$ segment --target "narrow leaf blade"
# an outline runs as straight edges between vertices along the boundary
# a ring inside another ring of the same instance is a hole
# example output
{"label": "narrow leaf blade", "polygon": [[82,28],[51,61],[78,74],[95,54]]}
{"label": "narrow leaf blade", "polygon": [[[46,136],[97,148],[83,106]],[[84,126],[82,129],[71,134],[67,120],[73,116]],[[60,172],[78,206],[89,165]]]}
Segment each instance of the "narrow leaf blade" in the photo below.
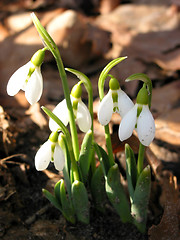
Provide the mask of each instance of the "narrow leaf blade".
{"label": "narrow leaf blade", "polygon": [[62,207],[59,202],[55,197],[55,196],[52,195],[48,190],[44,189],[43,190],[42,189],[43,193],[48,200],[58,209],[62,212]]}
{"label": "narrow leaf blade", "polygon": [[93,175],[91,181],[91,191],[93,199],[93,200],[97,209],[102,212],[105,212],[105,208],[104,207],[107,200],[107,198],[105,188],[105,181],[103,172],[102,167],[100,164],[99,167],[96,168],[96,170]]}
{"label": "narrow leaf blade", "polygon": [[106,181],[106,192],[110,201],[116,210],[120,217],[122,222],[131,222],[132,218],[131,219],[130,208],[129,203],[124,191],[124,190],[120,181],[120,175],[119,170],[117,164],[115,164],[115,165],[111,167],[108,173]]}
{"label": "narrow leaf blade", "polygon": [[82,143],[81,148],[79,159],[79,161],[81,172],[83,177],[83,181],[86,182],[87,182],[88,174],[91,162],[93,155],[93,148],[92,143],[93,135],[91,130],[89,130],[86,134],[84,138]]}
{"label": "narrow leaf blade", "polygon": [[88,224],[89,222],[89,205],[87,192],[85,187],[83,183],[79,181],[76,180],[72,185],[72,198],[73,204],[78,221],[82,222],[83,223]]}
{"label": "narrow leaf blade", "polygon": [[76,220],[75,217],[75,212],[70,198],[67,198],[66,192],[64,184],[64,183],[63,179],[60,186],[60,194],[62,206],[63,214],[68,221],[74,224]]}
{"label": "narrow leaf blade", "polygon": [[149,164],[146,168],[144,168],[139,177],[137,181],[136,188],[134,193],[133,200],[131,208],[131,213],[133,217],[134,221],[134,223],[140,231],[144,233],[146,229],[147,213],[148,203],[150,194],[151,182],[151,172]]}

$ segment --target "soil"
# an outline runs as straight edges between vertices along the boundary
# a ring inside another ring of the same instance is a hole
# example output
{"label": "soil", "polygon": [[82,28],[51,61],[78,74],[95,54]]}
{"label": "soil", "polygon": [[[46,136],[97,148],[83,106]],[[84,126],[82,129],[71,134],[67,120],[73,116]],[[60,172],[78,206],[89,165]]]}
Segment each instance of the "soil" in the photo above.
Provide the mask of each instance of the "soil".
{"label": "soil", "polygon": [[[58,174],[55,172],[49,177],[43,172],[38,172],[34,167],[34,155],[39,146],[42,141],[42,137],[36,138],[37,134],[33,134],[39,131],[36,125],[32,124],[30,128],[27,128],[27,132],[19,135],[17,140],[16,155],[12,155],[8,158],[2,158],[0,168],[1,191],[0,198],[1,202],[0,215],[0,235],[2,240],[9,240],[32,239],[36,240],[41,239],[45,240],[52,239],[76,239],[81,240],[85,239],[114,240],[119,238],[125,240],[148,239],[146,235],[142,235],[132,224],[122,224],[118,216],[108,202],[106,206],[105,205],[106,210],[104,214],[96,210],[92,204],[90,212],[91,214],[89,225],[79,224],[73,225],[67,222],[59,211],[53,207],[45,197],[43,197],[41,189],[46,187],[50,178],[53,182],[54,175],[57,179]],[[45,131],[44,135],[48,134],[48,131]],[[54,172],[53,167],[49,169]]]}
{"label": "soil", "polygon": [[[0,213],[0,235],[2,240],[40,239],[44,240],[53,239],[76,239],[80,240],[86,239],[91,240],[95,239],[112,240],[120,239],[125,240],[135,240],[139,239],[143,240],[148,239],[148,234],[141,234],[132,224],[124,224],[121,222],[119,217],[108,202],[105,206],[105,213],[98,212],[92,203],[90,213],[90,224],[86,225],[79,223],[73,225],[67,222],[61,213],[49,203],[49,202],[43,195],[41,189],[44,188],[52,189],[55,182],[63,176],[57,173],[52,166],[44,172],[37,172],[34,166],[34,156],[37,150],[49,133],[48,127],[44,129],[43,134],[39,134],[42,132],[37,125],[30,121],[28,127],[23,132],[19,133],[16,139],[16,147],[13,154],[8,157],[3,157],[3,153],[1,151],[0,179],[1,187],[0,198],[1,202]],[[10,109],[9,110],[9,116],[11,119],[11,123],[17,127],[18,125]],[[152,226],[152,221],[148,221],[148,225]],[[18,120],[19,116],[16,117]]]}

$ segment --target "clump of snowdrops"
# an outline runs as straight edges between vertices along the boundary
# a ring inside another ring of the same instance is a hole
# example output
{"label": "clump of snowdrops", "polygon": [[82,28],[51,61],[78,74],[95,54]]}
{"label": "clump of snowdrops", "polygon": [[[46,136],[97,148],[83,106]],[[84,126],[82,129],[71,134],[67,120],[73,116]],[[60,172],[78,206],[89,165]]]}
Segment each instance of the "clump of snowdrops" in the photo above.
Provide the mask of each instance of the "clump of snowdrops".
{"label": "clump of snowdrops", "polygon": [[[140,80],[144,83],[138,93],[135,104],[120,87],[118,80],[108,72],[117,64],[126,59],[126,57],[120,57],[111,61],[102,71],[99,77],[98,86],[100,102],[98,113],[98,120],[105,130],[106,148],[105,150],[94,140],[93,119],[93,95],[91,82],[87,76],[76,70],[68,68],[64,68],[60,53],[56,45],[51,37],[43,27],[33,12],[32,19],[35,26],[44,43],[44,47],[36,52],[32,57],[30,61],[16,71],[9,80],[7,87],[7,92],[10,96],[14,96],[21,89],[25,91],[25,95],[29,103],[33,104],[40,100],[43,90],[43,79],[41,73],[41,68],[45,55],[46,51],[50,51],[53,55],[56,61],[62,83],[65,98],[56,106],[52,112],[45,107],[41,107],[50,118],[49,125],[51,133],[48,139],[39,149],[35,157],[35,166],[38,171],[42,171],[47,168],[50,162],[54,162],[54,167],[59,171],[63,171],[63,179],[60,179],[55,185],[53,194],[43,188],[43,193],[56,208],[61,211],[65,218],[70,222],[74,224],[78,221],[88,224],[90,220],[90,202],[88,198],[88,193],[91,193],[92,199],[94,204],[99,211],[105,211],[104,201],[107,196],[112,205],[119,215],[122,222],[129,222],[136,225],[141,232],[145,232],[146,228],[148,202],[149,200],[151,181],[151,171],[149,165],[144,168],[144,155],[145,149],[153,140],[155,133],[155,127],[154,120],[150,111],[152,90],[152,84],[147,75],[139,73],[131,75],[125,81]],[[132,149],[128,144],[125,145],[126,167],[126,176],[129,194],[126,194],[120,180],[120,172],[114,158],[109,127],[109,123],[114,112],[117,112],[122,117],[118,132],[119,139],[123,141],[129,138],[135,129],[140,142],[138,157],[136,158]],[[66,75],[66,70],[77,76],[77,82],[70,92]],[[81,100],[82,90],[83,84],[88,95],[88,106]],[[77,130],[77,126],[81,131],[85,133],[81,146],[79,146]],[[105,96],[104,92],[104,86],[105,80],[109,80],[109,91]]]}

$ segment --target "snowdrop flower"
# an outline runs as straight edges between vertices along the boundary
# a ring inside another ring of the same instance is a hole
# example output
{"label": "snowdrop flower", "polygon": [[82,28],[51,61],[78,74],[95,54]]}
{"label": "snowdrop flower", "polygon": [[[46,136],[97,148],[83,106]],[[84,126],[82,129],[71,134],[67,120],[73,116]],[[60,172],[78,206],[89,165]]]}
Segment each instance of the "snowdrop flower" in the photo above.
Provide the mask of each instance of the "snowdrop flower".
{"label": "snowdrop flower", "polygon": [[[82,101],[81,99],[82,91],[81,85],[78,83],[73,88],[70,96],[72,104],[74,114],[76,122],[79,127],[79,128],[81,131],[86,133],[91,127],[92,122],[90,113],[87,107]],[[65,98],[64,100],[59,103],[54,109],[53,112],[63,123],[66,127],[68,125],[69,119],[68,109],[67,106]],[[51,131],[56,131],[58,128],[59,127],[57,123],[52,119],[50,119],[49,123],[49,127]]]}
{"label": "snowdrop flower", "polygon": [[58,132],[56,131],[57,132],[52,132],[49,138],[40,148],[36,154],[35,159],[35,166],[38,171],[40,171],[45,170],[48,166],[50,162],[54,162],[55,168],[60,171],[63,169],[65,163],[65,159],[63,151],[60,146],[58,142],[60,140],[62,133],[59,134],[59,138],[58,136]]}
{"label": "snowdrop flower", "polygon": [[130,98],[129,98],[125,92],[120,89],[119,82],[113,77],[112,77],[109,82],[109,90],[107,94],[102,100],[100,103],[100,105],[98,111],[98,119],[102,126],[109,124],[107,123],[109,123],[113,113],[117,112],[118,113],[123,117],[134,105]]}
{"label": "snowdrop flower", "polygon": [[7,85],[7,91],[8,95],[13,96],[17,94],[21,89],[25,91],[25,95],[27,100],[31,105],[37,102],[40,98],[42,94],[43,86],[43,81],[41,73],[40,67],[44,59],[45,53],[45,49],[40,49],[33,55],[30,61],[18,69],[11,77]]}
{"label": "snowdrop flower", "polygon": [[134,129],[138,130],[137,131],[138,137],[141,143],[145,146],[149,146],[152,141],[153,141],[155,134],[155,125],[153,117],[149,109],[148,102],[148,94],[147,90],[145,86],[143,86],[139,92],[137,98],[137,102],[133,108],[124,116],[120,124],[119,131],[119,137],[122,142],[131,136]]}

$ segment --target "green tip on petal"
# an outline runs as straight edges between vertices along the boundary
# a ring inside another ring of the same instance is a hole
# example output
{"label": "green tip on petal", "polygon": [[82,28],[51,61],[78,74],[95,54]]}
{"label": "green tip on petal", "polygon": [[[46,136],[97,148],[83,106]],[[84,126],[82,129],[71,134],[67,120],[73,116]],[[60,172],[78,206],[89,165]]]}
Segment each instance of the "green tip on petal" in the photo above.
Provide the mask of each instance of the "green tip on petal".
{"label": "green tip on petal", "polygon": [[46,48],[44,48],[39,50],[32,56],[31,61],[34,65],[38,67],[41,66],[42,62],[43,63],[45,55],[45,52]]}
{"label": "green tip on petal", "polygon": [[118,80],[111,75],[111,78],[109,82],[109,88],[112,90],[118,90],[120,87]]}
{"label": "green tip on petal", "polygon": [[56,143],[58,140],[58,131],[54,131],[56,132],[52,132],[49,137],[49,140],[54,143]]}
{"label": "green tip on petal", "polygon": [[137,102],[138,104],[147,105],[149,101],[148,92],[146,88],[146,87],[145,83],[142,88],[140,90],[137,96]]}
{"label": "green tip on petal", "polygon": [[75,85],[74,86],[71,91],[71,95],[75,98],[80,98],[82,94],[82,88],[80,83],[79,83]]}

